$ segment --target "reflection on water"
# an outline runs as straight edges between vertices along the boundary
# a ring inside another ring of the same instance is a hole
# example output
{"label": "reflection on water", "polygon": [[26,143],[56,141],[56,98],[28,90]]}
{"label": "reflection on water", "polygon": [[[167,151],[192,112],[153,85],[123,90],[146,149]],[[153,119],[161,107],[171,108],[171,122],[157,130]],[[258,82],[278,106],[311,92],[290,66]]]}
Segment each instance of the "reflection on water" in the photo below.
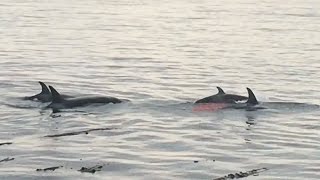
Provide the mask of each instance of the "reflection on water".
{"label": "reflection on water", "polygon": [[256,124],[255,119],[256,119],[254,115],[250,114],[246,114],[246,116],[247,120],[245,121],[247,125],[248,125],[247,130],[250,130],[251,126],[254,126]]}
{"label": "reflection on water", "polygon": [[[258,3],[247,1],[187,1],[183,2],[147,1],[94,1],[90,0],[76,1],[33,1],[5,0],[0,2],[0,101],[1,113],[0,142],[14,142],[9,145],[0,146],[0,159],[11,158],[15,160],[0,163],[0,179],[104,179],[108,178],[131,179],[144,179],[148,177],[159,179],[212,179],[232,173],[265,167],[269,169],[253,179],[319,179],[319,157],[320,139],[319,108],[310,104],[319,104],[319,39],[319,2],[298,0],[294,2],[269,1]],[[107,95],[131,100],[131,102],[118,105],[90,106],[58,113],[53,116],[50,111],[44,110],[45,104],[18,99],[39,92],[38,80],[57,87],[63,93],[75,96],[90,95]],[[259,99],[265,101],[297,102],[305,104],[266,104],[270,109],[254,111],[231,110],[194,112],[192,102],[216,93],[216,86],[220,86],[228,92],[246,95],[246,87],[252,88]],[[109,127],[118,129],[110,131],[96,131],[75,136],[43,138],[47,135]],[[102,170],[90,175],[76,171],[84,167],[92,167],[103,164]],[[52,172],[37,172],[36,169],[64,166]]]}

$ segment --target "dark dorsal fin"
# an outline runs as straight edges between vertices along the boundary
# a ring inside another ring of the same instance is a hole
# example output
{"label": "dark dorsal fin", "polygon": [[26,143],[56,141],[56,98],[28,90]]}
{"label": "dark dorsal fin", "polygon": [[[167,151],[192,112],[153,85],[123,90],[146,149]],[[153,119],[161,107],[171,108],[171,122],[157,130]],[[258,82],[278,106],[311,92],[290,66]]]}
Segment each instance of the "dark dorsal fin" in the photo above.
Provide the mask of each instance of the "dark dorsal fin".
{"label": "dark dorsal fin", "polygon": [[41,84],[42,90],[40,94],[50,94],[50,92],[48,88],[43,82],[39,81],[40,86]]}
{"label": "dark dorsal fin", "polygon": [[218,94],[225,94],[225,93],[222,88],[218,87],[217,86],[218,92]]}
{"label": "dark dorsal fin", "polygon": [[258,103],[258,102],[254,94],[250,88],[247,88],[248,94],[248,99],[246,103],[249,105],[257,105]]}
{"label": "dark dorsal fin", "polygon": [[51,90],[52,98],[52,102],[54,103],[58,103],[62,101],[63,99],[61,95],[51,86],[49,86],[50,90]]}

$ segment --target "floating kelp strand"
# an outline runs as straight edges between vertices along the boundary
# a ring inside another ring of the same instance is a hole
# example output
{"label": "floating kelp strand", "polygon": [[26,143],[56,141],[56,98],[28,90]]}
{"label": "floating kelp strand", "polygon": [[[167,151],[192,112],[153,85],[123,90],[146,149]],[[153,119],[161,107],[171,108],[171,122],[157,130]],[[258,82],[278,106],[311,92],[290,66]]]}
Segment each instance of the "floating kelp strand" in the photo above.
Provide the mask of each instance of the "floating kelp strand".
{"label": "floating kelp strand", "polygon": [[221,180],[236,179],[247,177],[251,175],[258,175],[258,173],[268,170],[267,168],[258,168],[260,169],[255,169],[248,171],[244,172],[240,172],[226,175],[226,176],[221,177],[213,179],[214,180]]}
{"label": "floating kelp strand", "polygon": [[48,170],[52,171],[56,171],[55,170],[60,168],[64,166],[53,166],[55,167],[51,167],[42,169],[36,169],[36,171],[50,171]]}
{"label": "floating kelp strand", "polygon": [[104,166],[101,165],[97,165],[92,167],[86,168],[88,167],[83,167],[79,170],[77,171],[91,173],[95,173],[97,171],[101,171],[102,167]]}
{"label": "floating kelp strand", "polygon": [[0,143],[0,146],[5,145],[10,145],[14,143],[10,142],[3,142],[5,143]]}
{"label": "floating kelp strand", "polygon": [[8,158],[10,157],[0,160],[0,163],[3,162],[11,161],[15,159],[16,158]]}
{"label": "floating kelp strand", "polygon": [[51,135],[43,136],[46,137],[57,137],[66,136],[70,136],[82,134],[88,134],[89,132],[96,131],[111,130],[116,129],[118,128],[97,128],[93,129],[85,130],[81,131],[71,132],[59,134]]}

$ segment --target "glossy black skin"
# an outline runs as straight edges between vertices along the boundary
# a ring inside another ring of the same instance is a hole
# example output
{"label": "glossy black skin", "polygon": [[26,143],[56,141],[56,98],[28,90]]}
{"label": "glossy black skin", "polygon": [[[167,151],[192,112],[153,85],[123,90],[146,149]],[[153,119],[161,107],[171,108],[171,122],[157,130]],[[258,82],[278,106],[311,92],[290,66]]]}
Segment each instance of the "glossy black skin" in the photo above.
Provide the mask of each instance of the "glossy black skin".
{"label": "glossy black skin", "polygon": [[87,97],[76,98],[66,99],[61,96],[52,86],[49,86],[50,89],[52,94],[53,100],[52,98],[52,103],[47,106],[47,108],[51,108],[55,111],[57,111],[60,109],[64,109],[78,107],[85,106],[93,104],[107,104],[111,103],[115,104],[123,102],[124,101],[114,97],[101,96]]}
{"label": "glossy black skin", "polygon": [[248,98],[244,96],[237,95],[231,94],[224,94],[220,95],[215,95],[207,97],[204,98],[196,101],[195,103],[234,103],[238,101],[240,101],[247,100]]}
{"label": "glossy black skin", "polygon": [[121,100],[113,97],[105,97],[95,96],[93,97],[87,97],[77,98],[73,98],[59,102],[53,102],[49,105],[46,107],[53,108],[59,108],[57,109],[70,108],[86,106],[92,104],[107,104],[111,103],[115,104],[123,102]]}

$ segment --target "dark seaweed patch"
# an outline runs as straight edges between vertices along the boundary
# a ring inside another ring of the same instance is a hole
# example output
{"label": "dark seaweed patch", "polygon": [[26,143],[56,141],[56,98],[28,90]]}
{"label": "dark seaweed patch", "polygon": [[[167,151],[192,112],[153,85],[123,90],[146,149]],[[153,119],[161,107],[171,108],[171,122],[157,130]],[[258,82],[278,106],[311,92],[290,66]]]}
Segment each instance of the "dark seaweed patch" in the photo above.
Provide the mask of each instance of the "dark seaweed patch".
{"label": "dark seaweed patch", "polygon": [[43,136],[46,137],[57,137],[66,136],[70,136],[82,134],[88,134],[89,132],[96,131],[110,130],[117,129],[115,128],[97,128],[93,129],[85,130],[81,131],[73,132],[58,134],[52,135]]}
{"label": "dark seaweed patch", "polygon": [[60,168],[64,166],[53,166],[55,167],[51,167],[42,169],[36,169],[36,171],[50,171],[48,170],[52,171],[56,171],[55,170]]}
{"label": "dark seaweed patch", "polygon": [[261,172],[268,170],[267,168],[260,168],[258,169],[254,169],[249,171],[243,172],[241,172],[229,174],[225,176],[213,179],[214,180],[221,180],[236,179],[247,177],[253,175],[257,175]]}
{"label": "dark seaweed patch", "polygon": [[92,167],[86,168],[88,167],[83,167],[79,170],[77,171],[91,173],[95,173],[97,171],[101,171],[102,167],[104,166],[101,165],[97,165]]}
{"label": "dark seaweed patch", "polygon": [[3,162],[11,161],[15,159],[16,158],[8,158],[10,157],[0,160],[0,163]]}
{"label": "dark seaweed patch", "polygon": [[5,145],[10,145],[14,143],[10,142],[3,142],[5,143],[0,143],[0,146]]}
{"label": "dark seaweed patch", "polygon": [[194,160],[193,163],[207,162],[210,161],[215,162],[214,158],[213,160],[207,159],[203,159],[205,160]]}

